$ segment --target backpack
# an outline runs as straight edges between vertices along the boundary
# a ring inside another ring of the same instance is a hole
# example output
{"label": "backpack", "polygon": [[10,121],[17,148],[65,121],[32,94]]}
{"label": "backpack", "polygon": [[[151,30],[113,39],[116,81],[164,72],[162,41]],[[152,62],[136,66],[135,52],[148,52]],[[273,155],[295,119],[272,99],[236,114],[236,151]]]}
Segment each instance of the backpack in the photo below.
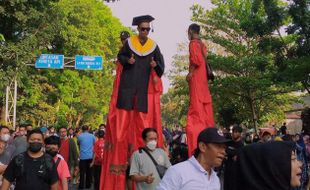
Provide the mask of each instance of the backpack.
{"label": "backpack", "polygon": [[[44,153],[44,155],[43,159],[41,159],[40,167],[40,171],[37,172],[37,175],[42,178],[46,182],[48,182],[49,178],[48,172],[52,171],[54,162],[52,157],[47,154]],[[27,153],[28,152],[25,152],[18,154],[15,159],[15,163],[18,169],[14,172],[16,172],[16,177],[22,177],[26,175],[25,166],[24,167],[25,157]]]}

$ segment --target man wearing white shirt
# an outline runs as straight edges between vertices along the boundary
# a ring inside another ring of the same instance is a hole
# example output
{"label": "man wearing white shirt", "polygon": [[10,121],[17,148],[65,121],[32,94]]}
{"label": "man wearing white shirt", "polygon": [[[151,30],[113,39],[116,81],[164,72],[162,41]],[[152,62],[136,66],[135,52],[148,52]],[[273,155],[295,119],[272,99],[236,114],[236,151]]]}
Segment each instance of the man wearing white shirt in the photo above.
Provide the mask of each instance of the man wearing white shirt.
{"label": "man wearing white shirt", "polygon": [[200,132],[197,141],[197,147],[192,157],[186,161],[180,163],[173,166],[168,169],[165,175],[160,183],[155,190],[202,190],[200,189],[209,190],[221,190],[220,181],[215,172],[213,168],[221,165],[225,155],[226,142],[230,141],[223,136],[222,132],[215,128],[207,128]]}

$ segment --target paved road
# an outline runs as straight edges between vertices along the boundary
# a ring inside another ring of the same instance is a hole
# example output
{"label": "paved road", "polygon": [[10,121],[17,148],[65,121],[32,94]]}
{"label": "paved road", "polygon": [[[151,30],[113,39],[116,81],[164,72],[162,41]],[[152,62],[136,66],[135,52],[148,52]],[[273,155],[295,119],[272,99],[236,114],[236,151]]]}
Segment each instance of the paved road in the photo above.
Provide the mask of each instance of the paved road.
{"label": "paved road", "polygon": [[[78,185],[69,184],[69,190],[79,190],[81,189],[78,189]],[[88,189],[85,188],[85,189],[82,190],[94,190],[94,188],[92,187]]]}

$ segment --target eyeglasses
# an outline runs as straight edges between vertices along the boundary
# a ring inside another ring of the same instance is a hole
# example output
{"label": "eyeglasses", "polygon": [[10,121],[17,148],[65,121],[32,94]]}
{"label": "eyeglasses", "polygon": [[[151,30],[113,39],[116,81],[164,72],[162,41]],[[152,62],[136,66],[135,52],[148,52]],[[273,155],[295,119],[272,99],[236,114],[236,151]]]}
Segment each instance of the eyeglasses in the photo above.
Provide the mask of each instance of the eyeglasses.
{"label": "eyeglasses", "polygon": [[144,28],[146,27],[141,27],[140,30],[142,31],[146,31],[148,32],[152,29],[150,27]]}

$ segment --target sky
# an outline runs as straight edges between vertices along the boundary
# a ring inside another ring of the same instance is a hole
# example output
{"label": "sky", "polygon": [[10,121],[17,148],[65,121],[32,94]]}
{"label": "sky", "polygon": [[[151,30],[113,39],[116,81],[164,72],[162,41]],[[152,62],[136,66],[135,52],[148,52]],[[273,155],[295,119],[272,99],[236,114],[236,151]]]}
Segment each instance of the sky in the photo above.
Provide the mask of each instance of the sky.
{"label": "sky", "polygon": [[115,17],[119,18],[122,24],[127,27],[131,27],[133,17],[147,14],[151,15],[156,19],[153,21],[154,33],[150,32],[149,37],[156,41],[160,48],[161,52],[164,56],[166,68],[165,71],[165,75],[162,77],[164,85],[164,92],[167,92],[170,84],[167,75],[169,71],[172,67],[172,58],[177,52],[177,47],[179,43],[186,42],[188,41],[187,34],[187,29],[190,24],[193,23],[190,19],[191,19],[191,14],[190,7],[195,4],[199,4],[205,7],[211,7],[211,3],[210,0],[122,0],[111,3],[104,3],[112,9],[112,13]]}

